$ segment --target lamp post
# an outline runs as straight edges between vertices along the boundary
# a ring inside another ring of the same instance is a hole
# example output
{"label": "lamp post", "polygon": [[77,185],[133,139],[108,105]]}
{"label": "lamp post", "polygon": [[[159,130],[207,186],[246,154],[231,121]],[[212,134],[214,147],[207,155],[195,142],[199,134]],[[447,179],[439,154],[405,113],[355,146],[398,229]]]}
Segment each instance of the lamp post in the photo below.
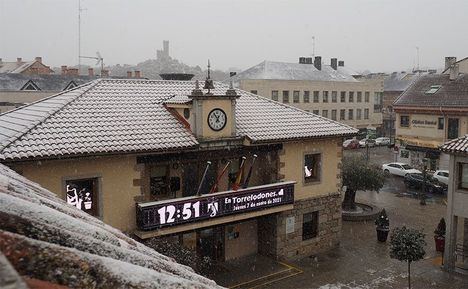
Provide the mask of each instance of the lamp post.
{"label": "lamp post", "polygon": [[428,159],[427,158],[423,158],[423,181],[421,194],[420,205],[426,205],[426,185],[427,173],[427,169]]}

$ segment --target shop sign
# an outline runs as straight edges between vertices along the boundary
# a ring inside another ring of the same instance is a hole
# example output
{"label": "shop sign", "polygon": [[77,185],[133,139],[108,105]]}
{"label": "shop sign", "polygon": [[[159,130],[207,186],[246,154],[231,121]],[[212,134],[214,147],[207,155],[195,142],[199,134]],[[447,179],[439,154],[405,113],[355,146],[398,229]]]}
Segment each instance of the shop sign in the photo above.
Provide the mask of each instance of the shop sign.
{"label": "shop sign", "polygon": [[295,182],[285,182],[281,183],[260,186],[234,191],[223,192],[207,195],[175,199],[148,203],[137,203],[137,224],[139,229],[146,230],[157,229],[187,223],[210,219],[228,215],[238,214],[294,203],[294,186]]}
{"label": "shop sign", "polygon": [[423,120],[413,119],[411,122],[414,127],[422,127],[435,126],[437,125],[437,121],[425,120]]}

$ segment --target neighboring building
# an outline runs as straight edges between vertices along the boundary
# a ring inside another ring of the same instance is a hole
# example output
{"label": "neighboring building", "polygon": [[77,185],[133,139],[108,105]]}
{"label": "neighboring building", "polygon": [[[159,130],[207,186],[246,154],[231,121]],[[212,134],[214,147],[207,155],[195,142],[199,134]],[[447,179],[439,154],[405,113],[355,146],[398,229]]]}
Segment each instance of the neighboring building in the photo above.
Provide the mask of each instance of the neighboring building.
{"label": "neighboring building", "polygon": [[22,58],[17,58],[16,62],[5,62],[0,57],[0,73],[8,73],[29,74],[27,75],[36,74],[54,74],[53,70],[48,66],[44,65],[42,62],[42,57],[37,57],[32,61],[23,61]]}
{"label": "neighboring building", "polygon": [[[93,68],[88,68],[88,75],[78,75],[78,68],[68,68],[62,65],[62,74],[58,75],[52,74],[31,74],[9,73],[0,73],[0,113],[7,111],[58,93],[64,91],[71,89],[88,82],[103,77],[109,77],[107,71],[103,71],[104,75],[95,75]],[[127,78],[141,78],[139,71],[135,71],[134,76],[131,71],[127,73]]]}
{"label": "neighboring building", "polygon": [[364,132],[368,129],[379,130],[382,124],[382,103],[383,79],[368,78],[361,75],[344,66],[344,61],[339,61],[335,58],[331,58],[331,65],[323,65],[320,56],[314,58],[301,57],[298,63],[292,63],[265,61],[230,78],[242,89],[302,109],[357,128]]}
{"label": "neighboring building", "polygon": [[393,104],[396,99],[407,89],[412,82],[421,75],[418,73],[410,73],[404,71],[400,72],[394,72],[389,75],[386,75],[384,79],[383,100],[382,119],[383,117],[382,134],[385,136],[391,137],[393,139],[395,136],[395,113],[393,109]]}
{"label": "neighboring building", "polygon": [[[346,125],[255,95],[217,83],[209,90],[198,88],[198,82],[168,80],[123,80],[101,79],[23,107],[0,115],[0,157],[3,163],[55,193],[65,200],[113,226],[142,238],[167,237],[216,260],[229,260],[256,253],[286,259],[306,256],[331,248],[338,244],[341,225],[340,165],[342,154],[342,139],[355,134],[357,130]],[[257,156],[247,188],[234,191],[237,184],[244,186],[255,154]],[[246,157],[245,173],[239,176],[242,157]],[[228,164],[227,172],[222,174],[223,168]],[[204,86],[211,87],[209,79]],[[205,171],[209,160],[212,165]],[[205,174],[206,180],[199,183]]]}
{"label": "neighboring building", "polygon": [[468,57],[466,57],[458,61],[457,62],[456,57],[446,57],[445,60],[445,68],[443,72],[444,73],[449,73],[449,70],[451,66],[455,66],[455,68],[459,70],[460,73],[468,73]]}
{"label": "neighboring building", "polygon": [[462,137],[448,142],[441,146],[441,151],[450,155],[449,170],[449,183],[447,197],[447,206],[446,229],[445,239],[444,268],[450,271],[454,271],[458,268],[464,269],[465,275],[468,268],[468,260],[467,256],[468,252],[468,179],[468,134]]}
{"label": "neighboring building", "polygon": [[430,158],[430,170],[443,169],[448,168],[448,155],[439,152],[438,147],[447,141],[468,133],[468,74],[459,74],[455,64],[448,68],[449,74],[429,74],[421,76],[396,100],[393,107],[396,113],[396,137],[401,144],[399,157],[400,161],[409,163],[417,167],[422,167],[422,158]]}

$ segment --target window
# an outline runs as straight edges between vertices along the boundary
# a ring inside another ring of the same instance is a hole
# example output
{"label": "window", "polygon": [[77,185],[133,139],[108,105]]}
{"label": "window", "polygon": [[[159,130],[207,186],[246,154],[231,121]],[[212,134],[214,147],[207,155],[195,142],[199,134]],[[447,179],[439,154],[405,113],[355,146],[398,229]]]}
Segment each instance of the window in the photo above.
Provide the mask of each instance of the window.
{"label": "window", "polygon": [[89,178],[87,179],[82,179],[70,180],[66,181],[66,195],[67,203],[93,216],[99,216],[99,201],[98,182],[98,178]]}
{"label": "window", "polygon": [[328,118],[328,110],[322,110],[322,116]]}
{"label": "window", "polygon": [[448,125],[447,138],[450,139],[455,139],[459,137],[459,119],[455,118],[449,118],[448,121]]}
{"label": "window", "polygon": [[348,115],[348,119],[351,120],[353,120],[354,116],[353,113],[354,115],[353,109],[349,109]]}
{"label": "window", "polygon": [[352,103],[354,102],[354,93],[355,92],[351,91],[349,93],[349,102]]}
{"label": "window", "polygon": [[302,240],[306,240],[314,238],[318,236],[318,211],[317,211],[309,213],[303,214],[302,239]]}
{"label": "window", "polygon": [[272,98],[272,100],[277,101],[278,101],[278,94],[279,96],[278,90],[273,90],[271,94]]}
{"label": "window", "polygon": [[404,115],[400,116],[400,127],[409,127],[409,122],[410,124],[409,117],[410,116],[402,116]]}
{"label": "window", "polygon": [[304,182],[307,183],[316,182],[320,180],[321,155],[320,153],[316,153],[314,154],[306,154],[304,157]]}
{"label": "window", "polygon": [[368,103],[369,103],[370,96],[370,92],[366,91],[365,94],[365,102]]}
{"label": "window", "polygon": [[442,117],[443,118],[438,118],[438,128],[439,130],[443,130],[444,128],[444,118]]}
{"label": "window", "polygon": [[333,120],[337,120],[337,110],[335,109],[336,110],[332,110],[331,113],[331,119]]}
{"label": "window", "polygon": [[289,91],[284,91],[282,92],[283,96],[283,103],[289,103]]}
{"label": "window", "polygon": [[361,109],[357,109],[356,112],[356,118],[357,120],[361,120],[361,119],[362,115],[361,117],[362,111]]}
{"label": "window", "polygon": [[345,109],[341,109],[340,112],[340,120],[345,120]]}
{"label": "window", "polygon": [[432,85],[429,90],[426,91],[425,94],[435,94],[441,87],[441,85]]}
{"label": "window", "polygon": [[319,110],[313,110],[313,113],[317,115],[319,115]]}
{"label": "window", "polygon": [[310,91],[304,91],[303,99],[304,103],[309,103],[310,101]]}
{"label": "window", "polygon": [[257,94],[256,95],[258,94],[257,90],[253,90],[249,91],[253,94]]}
{"label": "window", "polygon": [[346,93],[345,91],[341,91],[340,96],[340,102],[342,102],[342,103],[346,102]]}
{"label": "window", "polygon": [[337,91],[332,91],[332,102],[335,103],[337,102]]}
{"label": "window", "polygon": [[459,163],[458,167],[459,173],[458,188],[461,189],[468,189],[468,163]]}
{"label": "window", "polygon": [[381,112],[382,108],[382,99],[383,93],[379,92],[374,92],[374,112],[377,113]]}
{"label": "window", "polygon": [[33,81],[29,80],[20,90],[32,91],[36,91],[40,90],[39,88]]}
{"label": "window", "polygon": [[358,103],[362,102],[362,92],[357,92],[357,101]]}
{"label": "window", "polygon": [[314,91],[313,100],[314,103],[318,103],[319,101],[319,91]]}
{"label": "window", "polygon": [[400,157],[403,158],[409,158],[409,150],[403,150],[403,148],[400,152]]}
{"label": "window", "polygon": [[323,91],[323,102],[326,103],[328,102],[328,91]]}
{"label": "window", "polygon": [[299,93],[301,92],[297,91],[293,91],[293,102],[295,103],[299,103]]}
{"label": "window", "polygon": [[369,109],[364,109],[364,119],[367,119],[365,120],[369,119]]}

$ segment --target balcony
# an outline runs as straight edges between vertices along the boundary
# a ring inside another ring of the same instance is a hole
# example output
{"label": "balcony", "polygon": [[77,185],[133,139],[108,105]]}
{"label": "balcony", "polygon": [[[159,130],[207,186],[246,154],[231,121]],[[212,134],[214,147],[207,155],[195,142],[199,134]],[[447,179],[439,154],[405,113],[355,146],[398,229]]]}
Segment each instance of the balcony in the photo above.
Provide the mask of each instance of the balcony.
{"label": "balcony", "polygon": [[238,215],[242,219],[249,217],[264,215],[291,209],[294,202],[294,181],[264,185],[242,189],[235,191],[228,191],[205,195],[142,203],[136,203],[136,210],[137,226],[139,230],[146,231],[177,227],[184,224],[204,222],[229,216]]}

